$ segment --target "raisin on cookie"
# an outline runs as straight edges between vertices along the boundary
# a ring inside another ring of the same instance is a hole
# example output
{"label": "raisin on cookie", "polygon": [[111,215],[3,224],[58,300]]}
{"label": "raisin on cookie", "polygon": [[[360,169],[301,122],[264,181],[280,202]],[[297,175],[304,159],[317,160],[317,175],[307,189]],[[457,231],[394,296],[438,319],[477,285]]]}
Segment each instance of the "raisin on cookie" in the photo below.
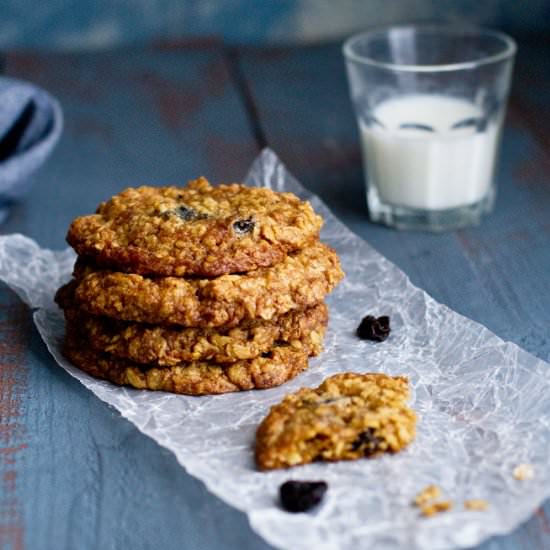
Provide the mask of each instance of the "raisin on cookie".
{"label": "raisin on cookie", "polygon": [[75,280],[59,290],[55,299],[63,308],[69,291],[73,292],[76,305],[80,309],[94,315],[101,315],[116,319],[155,324],[172,324],[190,327],[233,327],[244,321],[256,319],[272,320],[294,309],[302,309],[319,304],[344,276],[336,253],[330,247],[318,242],[306,249],[289,255],[280,263],[268,268],[263,268],[243,274],[231,274],[212,279],[188,279],[172,277],[149,278],[140,275],[98,270],[78,261],[75,270]]}
{"label": "raisin on cookie", "polygon": [[87,257],[98,265],[119,271],[148,275],[177,276],[191,275],[214,277],[230,273],[239,273],[273,265],[283,260],[287,253],[304,248],[317,239],[323,219],[315,213],[309,203],[302,201],[291,193],[278,193],[266,188],[257,188],[236,184],[211,186],[205,178],[199,178],[188,183],[186,187],[149,187],[129,188],[100,205],[95,214],[76,218],[68,229],[67,240],[80,256]]}
{"label": "raisin on cookie", "polygon": [[379,373],[360,374],[344,373],[329,377],[316,389],[305,388],[286,396],[280,404],[274,406],[257,430],[255,454],[257,466],[262,470],[284,468],[316,461],[350,460],[365,457],[371,457],[387,452],[397,452],[410,443],[415,437],[416,414],[405,404],[409,398],[409,380],[403,376],[394,377]]}

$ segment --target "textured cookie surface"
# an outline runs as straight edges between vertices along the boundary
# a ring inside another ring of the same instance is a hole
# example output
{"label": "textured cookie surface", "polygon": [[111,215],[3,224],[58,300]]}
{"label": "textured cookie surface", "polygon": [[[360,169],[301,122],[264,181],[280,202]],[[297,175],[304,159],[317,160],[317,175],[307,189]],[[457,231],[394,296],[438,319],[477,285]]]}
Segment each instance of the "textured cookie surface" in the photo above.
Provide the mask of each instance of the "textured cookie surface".
{"label": "textured cookie surface", "polygon": [[197,275],[210,277],[253,270],[280,262],[289,251],[301,249],[317,237],[323,221],[308,204],[290,193],[278,193],[265,188],[254,188],[236,184],[213,187],[203,177],[190,182],[186,187],[149,187],[129,188],[99,206],[95,214],[77,218],[70,226],[67,239],[79,255],[90,258],[98,265],[124,272],[170,276]]}
{"label": "textured cookie surface", "polygon": [[253,320],[230,329],[205,329],[158,326],[128,322],[123,322],[79,313],[74,310],[66,310],[67,322],[74,328],[78,327],[84,341],[97,351],[103,351],[117,357],[126,358],[141,364],[155,364],[161,366],[174,366],[184,361],[213,361],[219,363],[231,363],[241,360],[255,358],[269,351],[276,343],[285,342],[297,347],[305,343],[314,355],[320,354],[325,330],[328,319],[328,312],[325,304],[320,304],[306,310],[294,310],[273,321]]}
{"label": "textured cookie surface", "polygon": [[302,309],[319,304],[344,276],[335,252],[324,244],[317,242],[311,246],[297,253],[289,254],[284,261],[269,268],[263,268],[244,274],[225,275],[214,279],[187,279],[171,277],[149,278],[140,275],[98,270],[77,264],[75,271],[76,281],[58,291],[57,300],[62,307],[67,289],[74,289],[74,296],[78,308],[95,315],[102,315],[116,319],[156,324],[173,324],[190,327],[205,327],[234,326],[243,321],[257,319],[272,320],[294,309]]}
{"label": "textured cookie surface", "polygon": [[409,397],[409,387],[407,378],[401,376],[393,377],[377,373],[365,374],[343,373],[328,378],[316,389],[303,388],[297,392],[286,396],[280,404],[274,406],[258,428],[256,436],[256,461],[259,468],[263,470],[281,468],[318,461],[349,460],[373,456],[386,452],[397,452],[411,442],[415,435],[416,414],[406,404]]}
{"label": "textured cookie surface", "polygon": [[188,362],[169,367],[145,367],[124,359],[116,358],[108,354],[91,351],[81,339],[68,332],[65,343],[64,354],[73,364],[94,377],[105,379],[119,385],[125,385],[140,389],[157,390],[180,394],[196,395],[219,394],[244,390],[272,388],[288,381],[308,367],[308,351],[304,348],[296,349],[291,346],[277,346],[264,356],[248,360],[239,361],[226,366],[210,362]]}

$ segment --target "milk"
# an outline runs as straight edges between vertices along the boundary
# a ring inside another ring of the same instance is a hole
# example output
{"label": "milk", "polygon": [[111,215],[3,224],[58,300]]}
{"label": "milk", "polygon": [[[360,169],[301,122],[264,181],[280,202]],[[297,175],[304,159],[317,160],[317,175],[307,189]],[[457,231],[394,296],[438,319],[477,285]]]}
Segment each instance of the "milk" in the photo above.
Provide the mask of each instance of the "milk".
{"label": "milk", "polygon": [[[360,131],[369,184],[376,187],[381,201],[388,204],[418,209],[439,210],[454,208],[477,203],[487,195],[492,183],[494,162],[499,138],[499,122],[494,120],[479,132],[474,119],[480,120],[482,113],[478,107],[467,101],[440,95],[411,95],[385,101],[374,110],[368,127],[364,122],[360,121]],[[423,127],[430,127],[435,131],[428,131]]]}

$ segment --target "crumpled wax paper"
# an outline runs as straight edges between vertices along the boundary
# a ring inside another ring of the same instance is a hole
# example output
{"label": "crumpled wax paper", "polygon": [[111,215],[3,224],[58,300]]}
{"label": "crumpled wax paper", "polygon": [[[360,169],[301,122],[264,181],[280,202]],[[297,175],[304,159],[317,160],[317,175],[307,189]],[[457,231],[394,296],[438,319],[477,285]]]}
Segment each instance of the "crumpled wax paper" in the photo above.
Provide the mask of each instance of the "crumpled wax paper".
{"label": "crumpled wax paper", "polygon": [[[326,221],[321,237],[339,252],[347,276],[328,300],[331,314],[325,353],[312,361],[308,370],[280,388],[207,397],[180,396],[122,388],[92,378],[65,361],[60,352],[64,328],[63,316],[52,301],[56,288],[69,279],[74,258],[72,251],[53,252],[20,235],[0,237],[0,276],[34,311],[34,320],[51,353],[62,367],[162,446],[170,449],[187,472],[201,480],[213,494],[247,514],[252,528],[274,546],[289,549],[437,549],[472,546],[490,536],[510,532],[527,518],[550,493],[550,366],[434,300],[410,283],[406,275],[338,221],[318,198],[307,192],[286,170],[274,153],[266,149],[255,161],[246,180],[248,184],[293,192],[309,200]],[[252,455],[256,427],[271,407],[287,393],[304,386],[317,386],[326,376],[345,371],[408,374],[413,388],[412,405],[419,415],[418,436],[410,447],[397,455],[339,463],[321,463],[266,473],[256,471]],[[321,506],[309,513],[291,514],[278,508],[278,486],[288,479],[325,479],[330,487]],[[451,511],[426,519],[410,503],[415,494],[430,483],[438,484],[455,505]],[[385,343],[362,342],[353,334],[361,318],[367,313],[390,315],[393,331]],[[518,463],[534,464],[535,480],[518,482],[511,474]],[[491,503],[486,512],[464,510],[463,500],[482,497]]]}

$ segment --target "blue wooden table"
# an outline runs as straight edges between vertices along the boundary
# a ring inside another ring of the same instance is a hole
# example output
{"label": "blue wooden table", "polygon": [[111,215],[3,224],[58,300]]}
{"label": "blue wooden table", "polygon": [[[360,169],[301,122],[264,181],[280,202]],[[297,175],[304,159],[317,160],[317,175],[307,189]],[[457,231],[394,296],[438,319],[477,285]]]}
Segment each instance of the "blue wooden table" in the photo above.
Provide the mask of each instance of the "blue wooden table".
{"label": "blue wooden table", "polygon": [[[61,249],[70,219],[93,210],[100,201],[129,185],[181,183],[202,173],[214,181],[239,179],[261,147],[268,143],[306,186],[320,195],[346,224],[404,270],[414,282],[442,302],[548,361],[550,354],[550,103],[543,90],[548,90],[550,45],[522,43],[500,160],[499,193],[495,211],[480,227],[439,235],[399,232],[373,225],[367,220],[357,135],[338,45],[285,49],[229,49],[216,42],[163,44],[134,50],[80,54],[6,53],[5,73],[43,85],[62,101],[67,128],[57,150],[39,174],[33,192],[13,210],[1,233],[23,232],[47,247]],[[169,452],[159,447],[55,365],[33,327],[28,309],[10,292],[0,288],[0,549],[218,549],[253,550],[269,548],[249,527],[245,517],[209,494],[201,483],[187,475]],[[492,539],[479,547],[484,550],[550,549],[549,503],[510,536]]]}

